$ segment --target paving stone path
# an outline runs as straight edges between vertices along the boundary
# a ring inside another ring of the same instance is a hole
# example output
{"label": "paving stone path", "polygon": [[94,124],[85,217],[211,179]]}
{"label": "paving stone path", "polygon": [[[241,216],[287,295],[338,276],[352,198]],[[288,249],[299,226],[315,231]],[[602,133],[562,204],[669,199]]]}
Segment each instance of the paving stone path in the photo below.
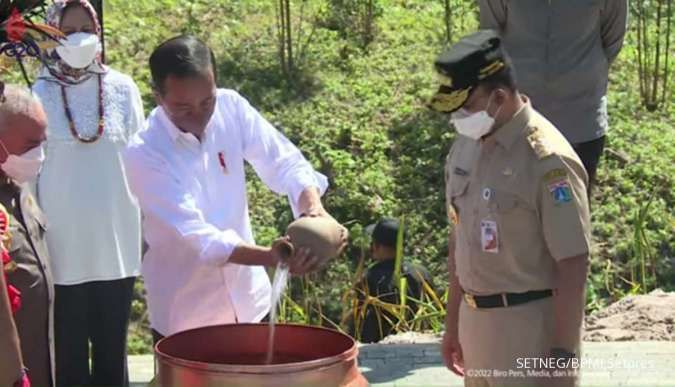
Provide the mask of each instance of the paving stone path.
{"label": "paving stone path", "polygon": [[[651,387],[668,386],[675,387],[675,342],[585,342],[582,348],[582,358],[587,364],[581,371],[581,387]],[[452,386],[463,386],[462,380],[443,367],[438,343],[428,342],[417,344],[370,344],[360,346],[359,365],[362,372],[373,387],[406,386],[417,387]],[[130,373],[133,387],[145,386],[153,375],[153,357],[147,356],[131,356],[129,360]]]}

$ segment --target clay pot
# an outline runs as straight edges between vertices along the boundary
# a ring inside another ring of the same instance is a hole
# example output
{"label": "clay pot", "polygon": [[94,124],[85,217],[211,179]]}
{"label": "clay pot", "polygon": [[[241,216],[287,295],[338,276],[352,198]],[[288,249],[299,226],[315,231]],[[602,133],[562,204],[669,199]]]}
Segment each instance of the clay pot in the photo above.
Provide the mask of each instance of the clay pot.
{"label": "clay pot", "polygon": [[348,235],[348,230],[338,223],[333,219],[328,217],[304,217],[296,220],[287,227],[286,234],[290,239],[290,244],[286,244],[287,252],[287,256],[291,256],[294,249],[303,248],[308,248],[316,255],[320,262],[320,266],[324,265],[330,260],[334,258],[341,253],[342,242]]}
{"label": "clay pot", "polygon": [[165,338],[158,342],[155,348],[159,372],[157,383],[163,387],[220,387],[224,386],[241,387],[359,387],[369,385],[357,367],[358,347],[351,337],[330,329],[288,324],[277,324],[276,331],[274,363],[265,365],[269,325],[265,324],[230,324],[195,329],[179,333]]}

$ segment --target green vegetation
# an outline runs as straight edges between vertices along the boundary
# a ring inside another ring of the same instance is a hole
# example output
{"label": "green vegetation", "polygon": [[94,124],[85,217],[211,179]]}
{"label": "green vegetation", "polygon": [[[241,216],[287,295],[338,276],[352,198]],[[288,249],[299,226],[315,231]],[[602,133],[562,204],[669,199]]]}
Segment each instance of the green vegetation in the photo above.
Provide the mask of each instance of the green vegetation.
{"label": "green vegetation", "polygon": [[[328,210],[351,230],[352,240],[347,253],[319,274],[294,279],[282,303],[281,320],[338,326],[347,314],[354,314],[355,284],[368,263],[364,252],[368,242],[362,229],[383,215],[404,217],[407,229],[403,255],[424,264],[434,277],[423,300],[400,300],[425,304],[410,321],[400,322],[400,329],[442,328],[447,281],[446,260],[447,221],[444,200],[443,164],[454,135],[444,116],[427,111],[425,103],[435,88],[432,61],[450,39],[454,40],[477,27],[475,2],[468,0],[435,1],[427,0],[347,1],[311,0],[290,2],[290,32],[293,55],[292,71],[280,63],[279,5],[284,1],[236,0],[106,0],[106,41],[110,66],[133,76],[143,93],[147,111],[154,107],[146,61],[151,51],[160,41],[185,31],[205,38],[217,54],[219,85],[237,90],[304,151],[309,160],[330,179],[331,187],[325,199]],[[675,226],[673,181],[675,174],[675,109],[671,83],[663,86],[665,101],[659,109],[648,112],[641,101],[636,31],[633,24],[624,49],[611,72],[609,102],[611,131],[593,197],[594,247],[587,305],[590,311],[629,294],[646,292],[658,286],[672,291],[675,286]],[[259,243],[268,244],[281,233],[292,218],[285,199],[273,196],[252,173],[248,191],[255,234]],[[149,335],[141,285],[134,302],[130,344],[130,353],[149,351]],[[344,6],[358,7],[354,13]],[[18,79],[16,70],[9,78]]]}

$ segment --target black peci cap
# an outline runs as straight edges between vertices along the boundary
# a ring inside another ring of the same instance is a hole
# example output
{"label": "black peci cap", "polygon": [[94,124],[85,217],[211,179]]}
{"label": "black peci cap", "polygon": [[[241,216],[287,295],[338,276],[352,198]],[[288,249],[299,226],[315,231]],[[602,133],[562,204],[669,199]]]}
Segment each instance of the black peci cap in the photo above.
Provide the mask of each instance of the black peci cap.
{"label": "black peci cap", "polygon": [[493,30],[481,30],[477,32],[464,37],[449,49],[440,55],[435,63],[435,68],[438,74],[440,85],[439,89],[430,102],[429,107],[434,110],[446,113],[451,113],[461,108],[468,98],[471,91],[481,81],[499,72],[508,67],[508,60],[502,48],[502,42],[497,32]]}
{"label": "black peci cap", "polygon": [[382,218],[374,225],[369,226],[367,229],[372,229],[371,237],[373,242],[376,242],[382,245],[392,247],[396,247],[396,245],[399,229],[399,221],[393,218]]}

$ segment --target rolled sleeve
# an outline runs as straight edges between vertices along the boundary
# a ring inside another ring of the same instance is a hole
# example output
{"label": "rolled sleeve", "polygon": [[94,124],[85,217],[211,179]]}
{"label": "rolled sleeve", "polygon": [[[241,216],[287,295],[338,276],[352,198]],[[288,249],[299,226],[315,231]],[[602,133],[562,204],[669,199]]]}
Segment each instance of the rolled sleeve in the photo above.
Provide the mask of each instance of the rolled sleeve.
{"label": "rolled sleeve", "polygon": [[237,96],[238,112],[244,157],[251,164],[262,181],[274,192],[288,196],[294,215],[298,216],[298,202],[303,190],[312,187],[318,188],[322,196],[328,188],[328,181],[325,176],[315,171],[299,149],[277,130],[255,109],[242,96]]}
{"label": "rolled sleeve", "polygon": [[196,205],[193,197],[181,186],[180,181],[169,172],[168,165],[157,157],[153,157],[132,146],[124,152],[124,160],[130,187],[139,202],[144,218],[144,236],[150,247],[172,243],[181,244],[175,248],[185,249],[200,262],[207,265],[220,266],[225,264],[234,250],[243,240],[234,230],[221,230],[206,221],[202,212]]}
{"label": "rolled sleeve", "polygon": [[231,255],[235,248],[244,242],[234,230],[226,230],[218,233],[214,233],[209,240],[206,246],[200,255],[200,259],[208,264],[223,265]]}
{"label": "rolled sleeve", "polygon": [[544,237],[551,256],[557,261],[590,253],[590,219],[586,187],[586,173],[580,162],[560,156],[552,156],[544,161],[540,177],[540,191],[539,198],[541,219]]}
{"label": "rolled sleeve", "polygon": [[299,214],[298,205],[301,194],[305,189],[314,187],[318,189],[321,196],[325,195],[328,185],[328,180],[324,175],[314,171],[310,167],[310,171],[304,168],[301,168],[296,175],[290,178],[287,184],[287,188],[288,196],[294,215],[298,216]]}

